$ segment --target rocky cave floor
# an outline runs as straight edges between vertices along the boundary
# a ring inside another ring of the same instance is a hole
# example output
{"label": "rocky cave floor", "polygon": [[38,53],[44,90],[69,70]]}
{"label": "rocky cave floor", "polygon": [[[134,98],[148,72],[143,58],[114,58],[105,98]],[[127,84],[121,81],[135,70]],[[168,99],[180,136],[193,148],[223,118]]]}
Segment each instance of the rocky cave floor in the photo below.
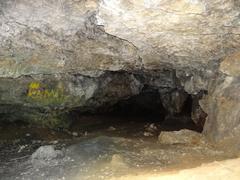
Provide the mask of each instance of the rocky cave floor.
{"label": "rocky cave floor", "polygon": [[173,130],[190,129],[194,130],[194,126],[191,123],[187,124],[181,124],[161,123],[154,118],[148,117],[125,117],[123,121],[123,117],[91,116],[82,116],[79,120],[72,124],[71,128],[67,130],[53,130],[37,127],[32,127],[22,123],[6,124],[1,124],[0,129],[0,179],[35,179],[54,179],[89,179],[93,180],[102,179],[113,179],[128,175],[136,175],[144,173],[150,173],[150,174],[187,168],[192,168],[200,165],[206,163],[228,159],[236,158],[237,155],[215,147],[206,141],[201,134],[193,131],[182,130],[177,133]]}

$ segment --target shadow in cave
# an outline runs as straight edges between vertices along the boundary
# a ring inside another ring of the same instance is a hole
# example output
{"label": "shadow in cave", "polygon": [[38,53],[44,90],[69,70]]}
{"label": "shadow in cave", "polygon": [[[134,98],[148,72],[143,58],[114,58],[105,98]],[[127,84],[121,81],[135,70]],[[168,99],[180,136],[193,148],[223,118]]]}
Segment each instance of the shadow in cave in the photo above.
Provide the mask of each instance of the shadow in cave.
{"label": "shadow in cave", "polygon": [[[147,86],[143,88],[140,94],[119,101],[113,104],[107,104],[103,105],[93,112],[89,112],[81,113],[77,110],[71,112],[75,120],[71,126],[72,130],[78,130],[77,127],[80,127],[85,130],[90,132],[97,131],[103,131],[107,129],[113,130],[117,129],[119,132],[127,135],[143,133],[149,126],[154,125],[158,131],[156,135],[161,131],[176,131],[182,129],[188,129],[200,132],[202,131],[202,127],[197,125],[193,122],[191,118],[192,106],[192,96],[184,92],[185,99],[182,102],[182,104],[176,107],[181,106],[179,112],[173,112],[168,108],[172,109],[170,102],[164,104],[161,99],[166,96],[161,96],[158,90]],[[172,94],[167,94],[168,98]],[[181,95],[182,91],[177,92]],[[180,103],[177,101],[173,103]],[[170,99],[173,101],[176,99]]]}

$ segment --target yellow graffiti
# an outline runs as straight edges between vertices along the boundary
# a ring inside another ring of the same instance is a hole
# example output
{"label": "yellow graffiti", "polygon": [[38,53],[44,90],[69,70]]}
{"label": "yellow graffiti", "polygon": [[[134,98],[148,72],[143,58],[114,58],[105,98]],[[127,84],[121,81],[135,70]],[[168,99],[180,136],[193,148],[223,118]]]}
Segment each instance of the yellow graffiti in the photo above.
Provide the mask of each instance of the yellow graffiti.
{"label": "yellow graffiti", "polygon": [[46,99],[50,104],[53,100],[55,102],[62,101],[64,97],[63,94],[63,88],[62,86],[54,88],[55,89],[49,89],[44,86],[38,82],[33,82],[31,83],[30,83],[28,88],[28,92],[27,96],[33,99],[40,101],[45,101],[46,103]]}
{"label": "yellow graffiti", "polygon": [[30,89],[39,89],[40,87],[40,83],[36,82],[32,82],[29,86]]}

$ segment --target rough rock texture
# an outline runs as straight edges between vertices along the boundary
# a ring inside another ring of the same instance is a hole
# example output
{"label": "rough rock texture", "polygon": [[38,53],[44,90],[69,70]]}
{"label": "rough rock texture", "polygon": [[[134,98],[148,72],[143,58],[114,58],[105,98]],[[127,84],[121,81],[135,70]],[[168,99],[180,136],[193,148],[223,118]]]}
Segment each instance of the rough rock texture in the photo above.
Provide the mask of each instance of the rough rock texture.
{"label": "rough rock texture", "polygon": [[59,158],[63,157],[64,153],[63,152],[59,150],[55,150],[53,146],[51,145],[45,145],[47,146],[42,146],[37,149],[31,156],[31,159],[32,163],[37,163],[33,161],[40,161],[45,162],[43,161],[48,161]]}
{"label": "rough rock texture", "polygon": [[111,178],[111,180],[132,180],[139,179],[137,180],[156,179],[160,180],[173,179],[179,179],[190,180],[194,178],[196,180],[206,179],[211,180],[220,179],[218,180],[226,179],[226,176],[227,177],[232,180],[238,180],[240,175],[240,169],[238,165],[240,163],[240,159],[239,158],[237,159],[230,160],[211,162],[213,163],[205,163],[200,166],[193,168],[186,169],[175,171],[169,171],[161,173],[145,173],[132,175],[128,175],[121,177]]}
{"label": "rough rock texture", "polygon": [[200,127],[204,127],[204,126],[206,119],[207,115],[206,112],[204,112],[201,106],[200,107],[200,103],[199,100],[203,98],[202,97],[204,93],[202,93],[204,92],[200,93],[196,95],[192,95],[192,101],[191,114],[191,118],[194,123],[198,126]]}
{"label": "rough rock texture", "polygon": [[[63,115],[75,108],[82,110],[93,110],[100,105],[107,103],[112,104],[117,101],[138,94],[145,84],[165,93],[176,89],[180,91],[184,89],[187,93],[196,95],[203,90],[210,91],[206,101],[208,105],[203,108],[209,115],[205,130],[206,134],[215,138],[223,136],[222,132],[229,132],[230,127],[237,128],[238,120],[230,117],[238,117],[235,105],[238,101],[239,67],[239,54],[221,63],[221,72],[218,71],[219,64],[224,58],[240,49],[240,3],[236,0],[161,0],[157,1],[151,0],[88,0],[84,1],[76,0],[47,1],[42,0],[0,0],[0,112],[7,119],[27,119],[34,122],[47,122],[54,125],[59,123],[59,116],[64,119]],[[229,106],[225,109],[215,97],[226,97]],[[221,111],[231,108],[227,115],[217,113]],[[221,73],[226,73],[225,81]]]}
{"label": "rough rock texture", "polygon": [[159,142],[165,144],[195,144],[204,143],[204,139],[202,135],[201,134],[190,130],[184,129],[183,130],[177,131],[171,131],[169,132],[165,131],[161,132],[158,138]]}
{"label": "rough rock texture", "polygon": [[190,0],[169,0],[171,1],[164,0],[156,1],[152,0],[146,1],[129,0],[131,1],[119,0],[112,0],[108,1],[101,1],[98,14],[98,23],[103,25],[106,32],[128,40],[137,46],[140,54],[143,59],[143,63],[146,68],[158,68],[160,64],[167,63],[177,68],[191,65],[202,64],[206,65],[209,61],[219,59],[225,56],[227,52],[233,48],[239,47],[239,1],[229,1],[217,0],[213,1],[197,0],[192,1]]}
{"label": "rough rock texture", "polygon": [[90,107],[96,108],[106,103],[113,103],[122,98],[127,98],[136,94],[138,94],[141,89],[141,85],[133,75],[125,73],[117,74],[119,73],[107,73],[97,78],[93,78],[85,76],[77,75],[64,74],[52,76],[50,75],[42,75],[27,77],[21,77],[14,79],[4,78],[0,80],[1,84],[0,89],[1,93],[0,97],[1,103],[0,112],[3,119],[10,120],[23,120],[40,124],[51,126],[53,127],[57,125],[62,126],[67,126],[70,122],[67,116],[69,110],[78,107],[83,111],[90,111],[95,109]]}
{"label": "rough rock texture", "polygon": [[95,20],[94,15],[95,9],[88,2],[82,1],[73,1],[69,0],[63,1],[28,1],[22,0],[17,2],[9,0],[10,1],[1,1],[1,14],[0,18],[1,26],[0,34],[1,46],[0,52],[1,56],[1,69],[0,73],[1,77],[18,77],[24,75],[45,74],[68,73],[76,73],[87,74],[89,70],[91,76],[97,75],[103,71],[108,70],[113,71],[130,69],[138,66],[138,56],[136,52],[136,48],[130,43],[105,33],[102,29],[94,24]]}
{"label": "rough rock texture", "polygon": [[218,76],[218,78],[212,82],[212,84],[209,89],[209,95],[204,98],[201,102],[202,106],[207,113],[208,114],[208,118],[205,126],[204,133],[208,136],[213,140],[218,141],[229,141],[231,139],[235,139],[235,145],[239,146],[239,140],[238,138],[240,134],[240,110],[239,112],[240,106],[240,74],[239,68],[237,65],[240,61],[239,53],[234,53],[226,58],[220,65],[220,70],[223,74]]}
{"label": "rough rock texture", "polygon": [[183,109],[184,105],[184,104],[186,101],[188,96],[186,92],[181,92],[178,90],[174,90],[171,92],[167,92],[166,94],[162,93],[161,92],[160,98],[161,96],[162,103],[166,110],[168,110],[169,114],[172,115],[179,113],[181,113]]}

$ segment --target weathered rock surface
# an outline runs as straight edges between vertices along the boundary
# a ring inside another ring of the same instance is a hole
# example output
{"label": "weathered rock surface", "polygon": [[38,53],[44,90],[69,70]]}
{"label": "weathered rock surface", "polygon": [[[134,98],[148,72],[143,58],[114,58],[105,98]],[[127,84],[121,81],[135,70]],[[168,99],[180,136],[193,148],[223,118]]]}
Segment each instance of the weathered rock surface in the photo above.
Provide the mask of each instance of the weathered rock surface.
{"label": "weathered rock surface", "polygon": [[[82,111],[93,111],[102,104],[113,104],[118,101],[138,94],[146,84],[162,93],[168,93],[175,89],[196,95],[203,90],[210,92],[203,108],[209,115],[205,130],[206,134],[217,139],[228,134],[232,128],[236,129],[231,133],[234,137],[239,123],[237,107],[239,101],[238,97],[239,71],[238,64],[239,54],[235,54],[233,58],[227,59],[221,64],[219,74],[219,63],[227,56],[240,50],[240,3],[236,0],[227,1],[223,0],[208,1],[204,0],[177,0],[144,1],[130,0],[88,0],[84,1],[68,0],[55,1],[19,0],[0,0],[0,113],[4,119],[21,119],[46,124],[55,125],[64,122],[65,116],[72,109],[78,108]],[[183,100],[173,109],[180,108]],[[223,106],[222,97],[227,104]],[[223,72],[227,77],[221,76]]]}
{"label": "weathered rock surface", "polygon": [[[228,155],[223,151],[218,150],[208,146],[196,144],[165,144],[157,143],[154,141],[144,140],[135,136],[132,138],[125,138],[125,133],[119,133],[120,137],[104,136],[100,136],[97,132],[97,138],[95,135],[72,141],[59,141],[56,146],[62,150],[56,150],[51,146],[41,146],[35,151],[36,146],[30,143],[26,150],[28,156],[25,158],[19,153],[14,152],[20,148],[16,144],[9,154],[5,154],[4,161],[0,165],[0,170],[1,180],[18,179],[42,179],[40,180],[50,179],[54,180],[61,179],[91,180],[102,179],[107,180],[115,177],[119,177],[127,175],[134,175],[147,171],[153,174],[174,168],[174,169],[191,168],[200,165],[205,162],[210,162],[218,160],[223,160],[232,156]],[[3,152],[8,149],[5,142],[1,147],[0,151]],[[10,153],[16,160],[13,161],[12,156],[9,156]],[[136,176],[132,179],[138,179]],[[64,143],[71,144],[70,146]],[[4,156],[1,152],[1,157]]]}
{"label": "weathered rock surface", "polygon": [[96,108],[106,103],[113,103],[122,98],[127,98],[136,94],[138,94],[141,89],[141,85],[133,75],[124,73],[119,74],[111,73],[110,74],[101,76],[97,78],[93,78],[85,76],[65,74],[53,76],[47,75],[43,75],[27,77],[22,77],[14,79],[8,79],[4,78],[0,80],[1,84],[0,89],[1,93],[0,98],[1,102],[0,112],[3,118],[9,120],[24,120],[54,127],[55,125],[64,126],[70,123],[67,117],[67,112],[71,109],[78,107],[83,111],[94,111],[92,107]]}
{"label": "weathered rock surface", "polygon": [[[126,70],[130,71],[142,68],[151,70],[166,67],[175,69],[190,68],[212,74],[205,69],[211,61],[218,60],[224,57],[235,49],[240,48],[239,5],[238,1],[227,1],[217,0],[213,2],[205,1],[190,1],[186,0],[176,1],[138,1],[112,0],[108,1],[100,0],[75,1],[71,0],[55,1],[32,1],[21,0],[17,2],[10,0],[1,2],[0,20],[1,24],[0,34],[1,46],[0,52],[2,68],[0,72],[1,77],[18,77],[24,75],[42,74],[73,73],[89,74],[93,76],[107,70],[113,71]],[[185,76],[192,79],[191,72],[186,72]]]}
{"label": "weathered rock surface", "polygon": [[178,90],[174,90],[165,94],[166,93],[161,93],[161,95],[160,95],[162,103],[165,108],[169,113],[171,115],[177,114],[182,112],[185,103],[187,99],[188,95],[186,92]]}
{"label": "weathered rock surface", "polygon": [[202,106],[208,115],[207,121],[205,125],[204,132],[205,134],[215,141],[227,141],[231,139],[235,139],[234,145],[239,146],[239,139],[238,139],[240,131],[240,110],[239,112],[240,106],[240,75],[238,72],[240,68],[236,66],[240,61],[239,53],[234,53],[233,55],[229,56],[221,63],[220,68],[221,73],[225,73],[220,76],[220,74],[217,79],[213,81],[209,89],[209,93],[201,102]]}
{"label": "weathered rock surface", "polygon": [[50,160],[55,159],[55,158],[63,156],[63,152],[62,152],[59,150],[55,150],[53,146],[51,145],[45,145],[47,146],[42,146],[40,147],[32,154],[31,159],[34,160],[47,160],[45,161]]}
{"label": "weathered rock surface", "polygon": [[196,95],[192,95],[192,101],[191,114],[191,118],[192,120],[198,127],[203,128],[206,120],[207,115],[206,112],[205,113],[200,105],[199,100],[203,98],[202,97],[204,93],[202,93],[204,92],[200,93]]}
{"label": "weathered rock surface", "polygon": [[171,131],[169,132],[165,131],[161,132],[158,138],[159,142],[163,144],[195,144],[204,143],[204,139],[202,135],[201,134],[190,130],[184,129],[183,130],[177,131]]}
{"label": "weathered rock surface", "polygon": [[0,16],[1,28],[0,33],[1,47],[0,51],[1,57],[1,62],[0,77],[18,77],[24,75],[45,74],[68,73],[72,73],[89,74],[93,76],[107,70],[111,71],[126,70],[139,67],[138,56],[135,47],[130,43],[108,34],[103,31],[101,27],[96,26],[94,13],[97,9],[92,6],[91,2],[66,0],[61,2],[55,1],[28,1],[22,0],[17,2],[11,0],[7,1],[1,1],[1,12]]}
{"label": "weathered rock surface", "polygon": [[156,1],[152,0],[146,1],[129,0],[131,1],[119,0],[111,0],[109,1],[101,1],[98,11],[98,24],[103,25],[105,30],[109,33],[127,40],[133,43],[139,49],[139,53],[142,58],[144,67],[149,69],[158,68],[162,65],[166,66],[167,64],[176,68],[191,67],[199,68],[204,65],[207,65],[210,61],[219,59],[225,56],[234,49],[240,47],[239,40],[240,42],[239,11],[239,1],[227,1],[217,0],[213,1],[199,0],[192,1],[188,0],[181,0],[179,1],[173,0],[168,1],[164,0]]}
{"label": "weathered rock surface", "polygon": [[111,180],[130,180],[139,179],[137,180],[154,179],[162,180],[171,179],[181,179],[190,180],[194,178],[196,180],[206,179],[210,180],[221,179],[226,179],[226,176],[227,177],[232,180],[238,180],[240,175],[240,169],[238,165],[240,163],[240,159],[238,158],[239,159],[234,159],[222,161],[218,161],[210,163],[205,163],[200,166],[193,168],[185,169],[177,171],[170,171],[159,173],[143,173],[131,175],[127,175],[122,177],[111,178]]}

